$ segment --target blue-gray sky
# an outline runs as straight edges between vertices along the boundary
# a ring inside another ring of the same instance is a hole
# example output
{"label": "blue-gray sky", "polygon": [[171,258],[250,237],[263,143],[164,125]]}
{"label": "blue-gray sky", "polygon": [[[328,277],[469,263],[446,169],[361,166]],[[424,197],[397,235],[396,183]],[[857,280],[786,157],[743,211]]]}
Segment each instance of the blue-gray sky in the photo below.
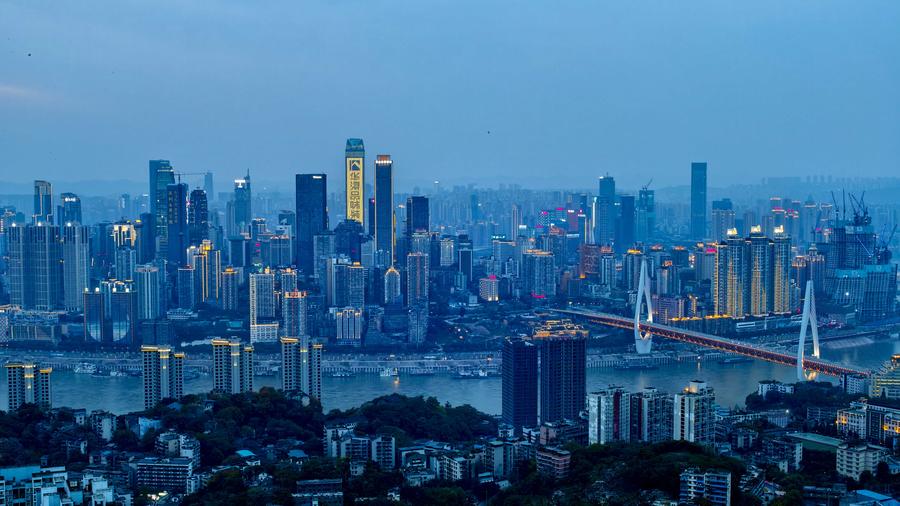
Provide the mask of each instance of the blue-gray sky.
{"label": "blue-gray sky", "polygon": [[494,2],[477,0],[213,1],[146,2],[85,0],[65,2],[0,0],[0,181],[99,179],[145,180],[148,158],[168,158],[182,172],[214,170],[220,182],[250,169],[257,179],[289,183],[294,172],[323,172],[339,178],[345,137],[363,137],[371,160],[376,153],[392,153],[401,189],[439,179],[449,184],[515,182],[529,186],[594,187],[597,175],[611,173],[625,186],[637,187],[652,176],[660,186],[686,183],[690,160],[709,160],[711,185],[725,185],[769,175],[810,174],[893,176],[900,172],[900,1],[779,0]]}

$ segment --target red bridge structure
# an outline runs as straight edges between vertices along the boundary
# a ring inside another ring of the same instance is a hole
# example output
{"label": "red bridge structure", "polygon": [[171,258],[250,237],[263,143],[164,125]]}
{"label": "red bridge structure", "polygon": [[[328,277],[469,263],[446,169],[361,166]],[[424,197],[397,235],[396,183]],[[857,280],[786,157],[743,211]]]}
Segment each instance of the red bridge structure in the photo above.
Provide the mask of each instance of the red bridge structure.
{"label": "red bridge structure", "polygon": [[[727,352],[795,367],[798,357],[792,354],[745,342],[736,340],[650,322],[641,322],[639,326],[641,333],[645,335],[649,334]],[[581,310],[554,310],[552,312],[568,316],[574,319],[581,319],[594,323],[622,329],[632,329],[634,321],[629,318],[605,313]],[[870,370],[843,365],[814,357],[803,357],[802,368],[808,371],[839,377],[845,374],[871,375]]]}

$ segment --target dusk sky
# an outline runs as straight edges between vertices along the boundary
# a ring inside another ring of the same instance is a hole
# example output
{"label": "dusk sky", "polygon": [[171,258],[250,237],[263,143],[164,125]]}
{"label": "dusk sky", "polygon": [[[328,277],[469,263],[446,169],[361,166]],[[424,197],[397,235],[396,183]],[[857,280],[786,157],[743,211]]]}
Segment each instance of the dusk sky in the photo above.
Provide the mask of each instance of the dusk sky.
{"label": "dusk sky", "polygon": [[368,151],[367,171],[378,152],[392,154],[400,191],[438,179],[448,184],[517,182],[529,187],[595,187],[596,177],[607,172],[632,189],[654,177],[654,186],[687,184],[691,160],[709,161],[711,186],[757,181],[764,176],[821,174],[900,176],[900,1],[590,1],[522,2],[367,0],[296,2],[181,1],[177,2],[94,1],[56,2],[30,1],[0,2],[0,181],[122,179],[145,182],[149,158],[167,158],[181,172],[215,171],[219,184],[250,169],[256,180],[291,183],[296,172],[326,172],[340,181],[345,138],[363,137]]}

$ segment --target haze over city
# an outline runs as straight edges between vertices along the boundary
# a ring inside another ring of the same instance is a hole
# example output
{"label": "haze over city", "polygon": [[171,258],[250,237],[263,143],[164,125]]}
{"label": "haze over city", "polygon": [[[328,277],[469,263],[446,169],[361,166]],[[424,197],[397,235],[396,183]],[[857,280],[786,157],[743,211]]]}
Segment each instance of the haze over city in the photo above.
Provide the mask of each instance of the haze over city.
{"label": "haze over city", "polygon": [[249,167],[258,181],[282,183],[298,170],[340,175],[343,138],[362,137],[373,152],[392,152],[397,164],[397,186],[405,191],[439,178],[449,184],[495,185],[507,181],[529,186],[578,187],[608,171],[625,187],[637,188],[652,176],[660,187],[682,184],[679,170],[695,159],[710,161],[712,186],[723,186],[778,175],[896,175],[900,166],[900,100],[896,91],[900,86],[900,5],[896,2],[578,2],[333,2],[181,2],[162,6],[143,2],[3,2],[0,6],[0,153],[0,181],[24,183],[34,174],[61,182],[79,179],[142,181],[146,159],[165,157],[191,173],[209,170],[237,177]]}

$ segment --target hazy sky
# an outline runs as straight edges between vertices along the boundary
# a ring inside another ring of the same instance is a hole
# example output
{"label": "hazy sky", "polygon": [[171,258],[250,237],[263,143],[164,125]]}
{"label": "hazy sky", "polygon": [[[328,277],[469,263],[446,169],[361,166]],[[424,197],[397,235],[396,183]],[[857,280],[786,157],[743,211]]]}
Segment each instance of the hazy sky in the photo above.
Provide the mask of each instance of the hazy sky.
{"label": "hazy sky", "polygon": [[219,184],[250,169],[257,180],[290,183],[295,172],[327,172],[339,182],[345,138],[363,137],[368,151],[367,171],[377,152],[393,155],[398,186],[405,188],[439,179],[446,184],[516,182],[529,186],[594,187],[596,176],[609,172],[627,187],[637,187],[653,176],[655,187],[687,183],[690,160],[709,160],[711,185],[723,185],[769,175],[842,174],[900,176],[900,1],[783,0],[490,2],[481,0],[215,1],[0,1],[0,181],[99,179],[146,180],[148,158],[168,158],[182,172],[214,170]]}

